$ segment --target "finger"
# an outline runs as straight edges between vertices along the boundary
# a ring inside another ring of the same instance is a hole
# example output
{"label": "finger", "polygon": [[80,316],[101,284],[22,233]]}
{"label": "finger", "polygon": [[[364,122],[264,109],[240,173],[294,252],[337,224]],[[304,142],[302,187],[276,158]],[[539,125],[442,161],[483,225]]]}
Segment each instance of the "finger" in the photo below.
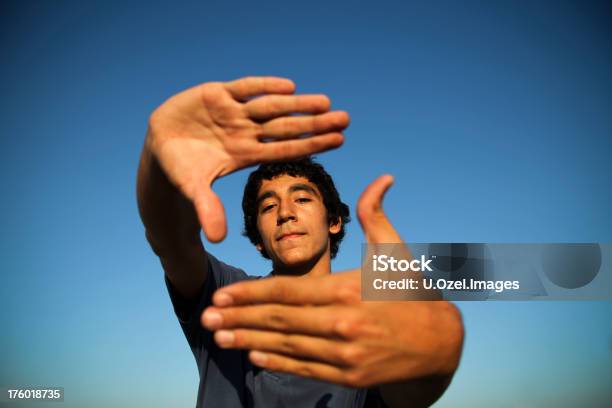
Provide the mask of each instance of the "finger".
{"label": "finger", "polygon": [[261,94],[292,94],[295,90],[295,84],[289,79],[277,77],[247,77],[224,83],[225,87],[235,99],[242,101]]}
{"label": "finger", "polygon": [[213,296],[213,305],[221,307],[243,305],[249,304],[276,303],[288,305],[325,305],[335,303],[349,303],[359,299],[360,295],[359,277],[354,274],[341,273],[321,278],[293,277],[278,277],[240,282],[220,288]]}
{"label": "finger", "polygon": [[393,177],[390,175],[383,175],[378,178],[367,187],[359,198],[357,206],[357,215],[367,240],[370,243],[385,243],[402,242],[401,238],[388,219],[382,208],[383,197],[393,183]]}
{"label": "finger", "polygon": [[222,203],[220,199],[213,191],[209,185],[200,187],[194,199],[194,205],[201,225],[207,239],[211,242],[220,242],[225,238],[227,230],[226,224],[225,211]]}
{"label": "finger", "polygon": [[290,160],[337,148],[343,144],[344,140],[344,136],[338,132],[333,132],[320,135],[316,135],[301,139],[289,140],[267,143],[262,143],[261,150],[256,159],[263,162],[286,160]]}
{"label": "finger", "polygon": [[221,348],[258,350],[280,354],[287,356],[314,360],[339,366],[348,366],[354,364],[359,356],[353,350],[359,349],[345,342],[316,337],[293,334],[286,334],[276,332],[240,329],[238,330],[222,330],[215,332],[214,339]]}
{"label": "finger", "polygon": [[249,352],[249,360],[255,365],[269,370],[288,373],[335,383],[344,385],[348,385],[349,379],[345,371],[341,368],[331,365],[323,363],[310,361],[306,361],[293,358],[274,353],[266,352],[266,353],[256,350]]}
{"label": "finger", "polygon": [[382,211],[382,202],[385,194],[393,183],[393,176],[386,174],[379,177],[369,185],[366,188],[358,200],[358,209],[366,215],[369,215],[374,212],[378,212]]}
{"label": "finger", "polygon": [[263,124],[261,138],[274,138],[279,139],[295,137],[307,133],[326,133],[334,131],[341,131],[348,127],[350,119],[348,113],[341,111],[335,111],[313,116],[296,116],[284,117],[271,120]]}
{"label": "finger", "polygon": [[349,312],[345,311],[339,312],[337,308],[324,307],[291,306],[276,304],[264,304],[262,305],[221,308],[211,307],[206,309],[202,316],[202,324],[210,330],[241,328],[245,328],[322,336],[338,336],[337,328],[341,320],[348,321],[347,317],[341,315]]}
{"label": "finger", "polygon": [[262,120],[287,115],[291,113],[321,113],[329,111],[331,104],[329,98],[324,95],[267,95],[251,100],[245,104],[246,111],[249,117],[256,120]]}

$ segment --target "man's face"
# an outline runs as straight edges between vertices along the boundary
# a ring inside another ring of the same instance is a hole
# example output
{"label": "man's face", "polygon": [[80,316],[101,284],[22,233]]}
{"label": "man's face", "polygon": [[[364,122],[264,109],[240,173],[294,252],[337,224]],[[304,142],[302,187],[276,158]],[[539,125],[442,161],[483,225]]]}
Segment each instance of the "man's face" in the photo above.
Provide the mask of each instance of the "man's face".
{"label": "man's face", "polygon": [[321,194],[316,186],[305,178],[286,175],[281,175],[269,180],[264,179],[258,193],[257,216],[257,225],[262,243],[256,246],[259,250],[264,249],[275,265],[285,268],[297,267],[315,263],[325,255],[329,260],[329,233],[338,233],[341,227],[340,223],[330,226],[327,220],[327,213]]}

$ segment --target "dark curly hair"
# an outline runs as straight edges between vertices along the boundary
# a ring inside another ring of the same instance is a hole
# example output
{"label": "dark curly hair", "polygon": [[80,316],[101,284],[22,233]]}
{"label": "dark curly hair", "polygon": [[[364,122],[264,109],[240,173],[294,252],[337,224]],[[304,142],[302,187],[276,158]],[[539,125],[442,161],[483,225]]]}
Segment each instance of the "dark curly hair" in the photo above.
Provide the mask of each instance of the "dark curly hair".
{"label": "dark curly hair", "polygon": [[[331,177],[320,164],[308,157],[292,161],[265,163],[250,174],[244,190],[242,205],[244,216],[244,234],[254,245],[261,244],[261,238],[257,226],[257,196],[263,180],[271,180],[277,176],[286,175],[294,177],[304,177],[317,186],[322,196],[327,212],[327,218],[330,226],[341,220],[341,228],[338,233],[330,235],[330,255],[332,259],[336,256],[340,243],[344,237],[346,224],[350,222],[350,216],[349,207],[341,201],[337,190]],[[270,259],[268,254],[263,249],[261,253],[264,258]]]}

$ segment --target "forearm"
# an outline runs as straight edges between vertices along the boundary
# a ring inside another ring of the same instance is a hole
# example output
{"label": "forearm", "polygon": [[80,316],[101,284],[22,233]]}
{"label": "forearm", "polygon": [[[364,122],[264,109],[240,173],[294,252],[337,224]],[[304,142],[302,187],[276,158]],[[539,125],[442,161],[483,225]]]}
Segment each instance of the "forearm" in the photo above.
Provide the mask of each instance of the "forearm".
{"label": "forearm", "polygon": [[159,256],[161,263],[168,278],[181,296],[189,301],[196,299],[199,295],[207,276],[207,256],[200,237],[200,227],[197,216],[192,204],[168,179],[149,148],[145,142],[138,171],[137,190],[138,205],[141,218],[145,227],[147,239],[155,253]]}
{"label": "forearm", "polygon": [[435,307],[435,312],[440,319],[438,332],[444,336],[441,342],[431,354],[431,362],[427,365],[433,369],[428,370],[418,377],[409,380],[380,385],[378,388],[385,403],[391,408],[406,406],[408,402],[411,407],[429,407],[441,397],[449,385],[458,367],[462,352],[464,337],[464,328],[461,314],[455,305],[445,301],[432,302]]}
{"label": "forearm", "polygon": [[142,151],[138,170],[137,189],[138,206],[141,218],[145,227],[147,239],[158,256],[170,258],[175,258],[185,251],[191,252],[194,247],[201,246],[200,227],[197,216],[192,204],[168,179],[148,146],[148,136]]}
{"label": "forearm", "polygon": [[416,408],[429,407],[441,397],[450,383],[453,375],[449,375],[424,378],[389,384],[384,384],[378,387],[378,389],[385,404],[390,408],[402,408],[408,406]]}

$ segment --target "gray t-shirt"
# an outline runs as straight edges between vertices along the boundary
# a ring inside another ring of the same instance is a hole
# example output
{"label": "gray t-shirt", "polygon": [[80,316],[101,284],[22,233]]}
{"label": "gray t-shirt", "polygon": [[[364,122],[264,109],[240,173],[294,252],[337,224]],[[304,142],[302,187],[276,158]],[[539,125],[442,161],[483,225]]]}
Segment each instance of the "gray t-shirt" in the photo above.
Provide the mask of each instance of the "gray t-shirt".
{"label": "gray t-shirt", "polygon": [[239,281],[259,278],[247,275],[243,270],[225,264],[209,254],[208,278],[197,304],[186,303],[175,290],[166,277],[165,281],[179,322],[195,357],[200,377],[196,408],[216,408],[259,407],[272,408],[276,407],[307,408],[361,408],[367,406],[383,406],[378,394],[365,389],[351,388],[298,376],[261,369],[251,364],[245,351],[219,348],[214,341],[212,333],[201,326],[200,317],[204,309],[211,304],[212,294],[219,288]]}

